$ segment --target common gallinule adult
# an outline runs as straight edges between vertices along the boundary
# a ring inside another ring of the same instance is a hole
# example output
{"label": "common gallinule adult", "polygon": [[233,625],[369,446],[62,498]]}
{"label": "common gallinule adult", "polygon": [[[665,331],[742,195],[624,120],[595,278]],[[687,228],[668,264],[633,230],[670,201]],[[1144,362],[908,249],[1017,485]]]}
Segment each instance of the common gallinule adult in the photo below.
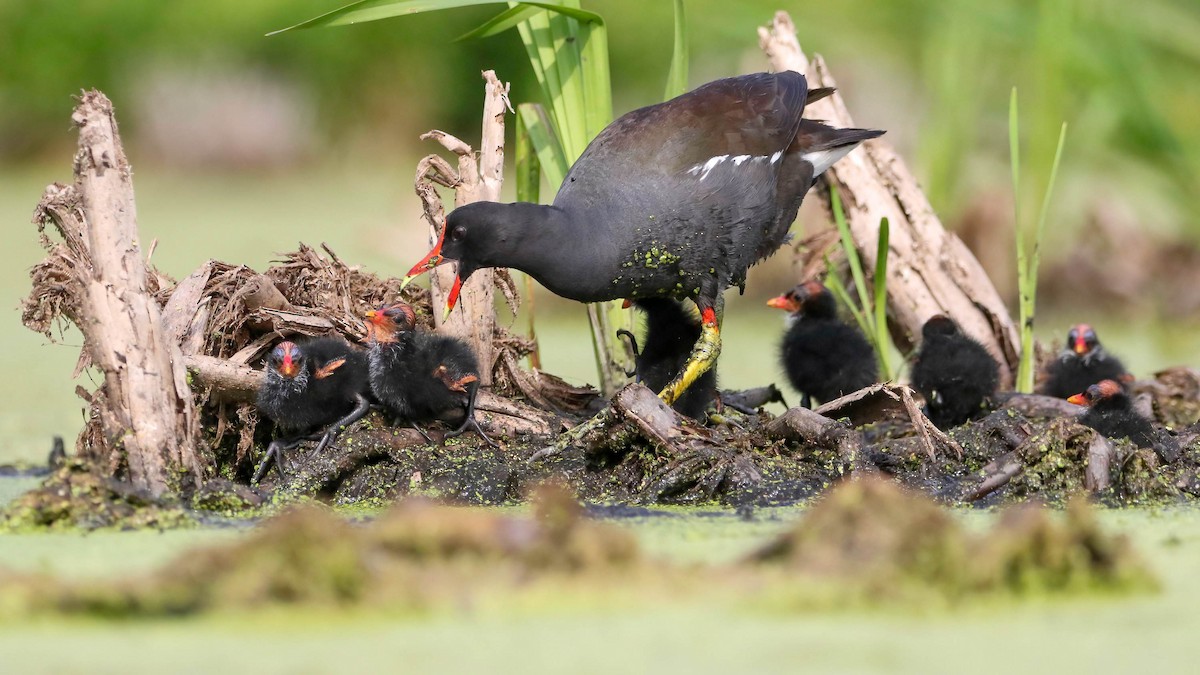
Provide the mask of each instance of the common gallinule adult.
{"label": "common gallinule adult", "polygon": [[[694,345],[701,333],[701,322],[678,301],[668,298],[646,298],[630,302],[645,315],[645,330],[640,351],[636,339],[625,330],[617,332],[628,336],[634,347],[637,380],[655,391],[661,391],[684,367]],[[717,398],[717,381],[715,368],[702,373],[673,404],[673,408],[682,415],[698,420],[703,419],[709,406]]]}
{"label": "common gallinule adult", "polygon": [[878,382],[878,365],[874,349],[859,330],[839,319],[834,295],[821,282],[810,280],[769,301],[768,306],[787,311],[786,328],[780,347],[780,359],[790,384],[801,394],[803,407],[811,407],[813,397],[823,403]]}
{"label": "common gallinule adult", "polygon": [[1067,335],[1067,345],[1057,357],[1046,366],[1046,377],[1041,388],[1041,393],[1060,398],[1066,398],[1085,391],[1090,386],[1104,380],[1111,380],[1124,385],[1133,379],[1119,359],[1105,350],[1093,328],[1086,324],[1078,324],[1070,329]]}
{"label": "common gallinule adult", "polygon": [[526,272],[555,294],[582,302],[659,297],[693,300],[699,309],[703,327],[684,368],[660,393],[665,401],[672,404],[698,376],[712,366],[720,352],[719,318],[725,288],[744,285],[748,267],[774,252],[784,240],[805,194],[821,173],[863,141],[883,134],[879,130],[837,129],[802,117],[808,92],[805,76],[791,71],[774,74],[762,73],[713,81],[674,99],[624,114],[599,133],[569,171],[552,204],[478,202],[459,207],[450,214],[435,249],[411,269],[405,281],[446,261],[458,260],[456,280],[447,301],[446,312],[454,307],[462,281],[482,267],[512,267]]}
{"label": "common gallinule adult", "polygon": [[456,436],[471,428],[490,445],[495,445],[480,427],[475,417],[475,408],[479,385],[479,366],[475,355],[468,345],[458,338],[427,332],[415,332],[415,314],[411,306],[397,302],[366,313],[366,323],[369,340],[369,360],[370,386],[377,400],[401,423],[412,425],[424,434],[417,423],[436,420],[458,423],[458,427],[446,434],[447,438]]}
{"label": "common gallinule adult", "polygon": [[1156,428],[1151,421],[1134,410],[1132,400],[1121,384],[1110,378],[1087,387],[1086,391],[1070,396],[1067,401],[1080,405],[1087,405],[1088,409],[1080,418],[1081,422],[1107,437],[1116,439],[1127,438],[1140,448],[1152,448],[1165,463],[1174,462],[1179,453],[1178,443],[1171,435]]}
{"label": "common gallinule adult", "polygon": [[343,428],[363,417],[369,411],[371,394],[369,382],[367,353],[338,338],[317,338],[298,344],[288,341],[277,344],[267,358],[266,375],[257,394],[257,407],[265,416],[273,421],[281,433],[281,437],[272,441],[251,482],[257,483],[263,478],[273,462],[284,476],[283,452],[294,448],[303,441],[320,439],[317,452],[333,441]]}
{"label": "common gallinule adult", "polygon": [[923,325],[921,346],[912,369],[912,384],[925,398],[929,419],[940,429],[945,430],[964,423],[980,412],[985,400],[994,395],[999,383],[999,365],[982,344],[963,333],[957,324],[947,316],[937,314]]}

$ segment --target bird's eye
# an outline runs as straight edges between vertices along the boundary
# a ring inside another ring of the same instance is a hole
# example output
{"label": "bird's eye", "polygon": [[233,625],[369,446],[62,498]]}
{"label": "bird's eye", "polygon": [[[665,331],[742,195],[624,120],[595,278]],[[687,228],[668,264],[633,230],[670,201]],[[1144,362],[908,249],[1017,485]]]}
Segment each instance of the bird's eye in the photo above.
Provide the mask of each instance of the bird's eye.
{"label": "bird's eye", "polygon": [[452,228],[450,234],[450,239],[453,241],[461,241],[465,238],[466,231],[465,227],[459,226]]}

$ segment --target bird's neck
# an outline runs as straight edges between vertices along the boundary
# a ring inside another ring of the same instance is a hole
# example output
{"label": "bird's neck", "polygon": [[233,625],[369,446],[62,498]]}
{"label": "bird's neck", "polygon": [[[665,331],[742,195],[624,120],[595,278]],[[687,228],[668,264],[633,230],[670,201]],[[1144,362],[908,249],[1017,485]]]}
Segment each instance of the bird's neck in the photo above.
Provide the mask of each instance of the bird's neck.
{"label": "bird's neck", "polygon": [[590,290],[581,271],[614,268],[619,266],[619,254],[609,237],[603,236],[608,229],[605,223],[592,223],[584,216],[568,212],[558,207],[519,202],[509,205],[509,222],[504,239],[496,243],[494,259],[483,261],[490,266],[504,266],[514,268],[529,274],[550,290],[561,296],[576,299],[587,299],[580,296]]}

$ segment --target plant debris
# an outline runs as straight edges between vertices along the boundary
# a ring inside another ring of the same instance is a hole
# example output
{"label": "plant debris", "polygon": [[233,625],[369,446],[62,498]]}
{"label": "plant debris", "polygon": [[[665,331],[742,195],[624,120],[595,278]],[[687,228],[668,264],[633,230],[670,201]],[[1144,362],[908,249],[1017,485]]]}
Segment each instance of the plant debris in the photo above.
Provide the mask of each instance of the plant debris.
{"label": "plant debris", "polygon": [[[881,478],[862,478],[842,483],[817,502],[793,528],[747,558],[746,563],[781,569],[809,584],[834,583],[838,595],[865,602],[934,596],[951,602],[972,595],[1148,590],[1156,587],[1155,579],[1125,536],[1104,534],[1086,500],[1074,499],[1060,516],[1041,505],[1029,503],[1007,509],[992,528],[977,535],[967,531],[950,513],[928,498]],[[795,590],[787,594],[787,603],[825,599],[822,594]]]}

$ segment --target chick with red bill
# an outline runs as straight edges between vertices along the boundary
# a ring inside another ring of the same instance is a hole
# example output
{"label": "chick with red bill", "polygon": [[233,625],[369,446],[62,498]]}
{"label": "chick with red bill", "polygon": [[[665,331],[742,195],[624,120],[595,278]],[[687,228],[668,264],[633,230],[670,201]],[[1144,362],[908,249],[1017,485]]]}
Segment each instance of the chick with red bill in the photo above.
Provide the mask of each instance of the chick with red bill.
{"label": "chick with red bill", "polygon": [[829,289],[817,280],[810,280],[767,302],[768,306],[788,312],[785,321],[786,329],[780,344],[780,362],[792,387],[802,394],[802,406],[811,407],[813,398],[826,402],[876,383],[879,378],[876,352],[859,329],[841,320],[838,316],[835,298]]}
{"label": "chick with red bill", "polygon": [[1107,351],[1099,340],[1096,332],[1089,324],[1079,324],[1072,327],[1067,334],[1067,345],[1046,367],[1044,380],[1040,388],[1040,393],[1059,398],[1065,398],[1086,391],[1088,387],[1103,380],[1112,380],[1127,387],[1134,379],[1119,359]]}
{"label": "chick with red bill", "polygon": [[1162,461],[1169,464],[1175,461],[1180,453],[1178,442],[1168,433],[1155,427],[1151,420],[1138,413],[1133,407],[1132,399],[1120,383],[1110,378],[1089,386],[1084,392],[1070,396],[1067,401],[1079,405],[1085,405],[1089,408],[1080,418],[1080,422],[1109,438],[1118,439],[1126,438],[1139,448],[1153,449]]}
{"label": "chick with red bill", "polygon": [[602,130],[570,169],[552,204],[475,202],[450,212],[436,247],[411,269],[405,281],[449,260],[458,261],[456,281],[446,303],[452,309],[462,283],[477,269],[499,266],[520,269],[557,295],[582,302],[664,297],[695,302],[701,317],[701,331],[682,370],[659,393],[668,405],[678,400],[692,383],[715,364],[721,345],[719,327],[723,293],[729,286],[744,286],[748,268],[773,253],[784,241],[802,200],[819,175],[861,143],[884,132],[865,129],[836,129],[802,116],[809,94],[804,75],[790,71],[739,76],[715,81],[673,99],[627,113]]}
{"label": "chick with red bill", "polygon": [[278,343],[267,357],[264,380],[257,394],[256,403],[260,412],[274,423],[281,435],[270,444],[252,479],[252,483],[259,483],[274,462],[281,476],[285,476],[283,452],[294,448],[306,440],[320,440],[314,452],[319,452],[332,443],[343,429],[361,418],[368,412],[371,402],[367,354],[339,338],[315,338],[299,344],[288,341]]}
{"label": "chick with red bill", "polygon": [[922,342],[911,372],[913,386],[925,397],[927,417],[940,429],[945,430],[961,425],[982,412],[987,401],[993,397],[999,385],[999,364],[982,344],[962,332],[957,323],[945,315],[935,315],[922,326]]}
{"label": "chick with red bill", "polygon": [[436,420],[459,424],[445,436],[455,437],[472,428],[488,445],[496,445],[482,430],[475,416],[476,403],[480,382],[480,370],[476,356],[465,342],[455,337],[415,330],[415,312],[408,304],[394,303],[367,312],[365,323],[369,338],[369,379],[372,392],[381,405],[399,422],[410,425],[424,433],[416,424]]}

